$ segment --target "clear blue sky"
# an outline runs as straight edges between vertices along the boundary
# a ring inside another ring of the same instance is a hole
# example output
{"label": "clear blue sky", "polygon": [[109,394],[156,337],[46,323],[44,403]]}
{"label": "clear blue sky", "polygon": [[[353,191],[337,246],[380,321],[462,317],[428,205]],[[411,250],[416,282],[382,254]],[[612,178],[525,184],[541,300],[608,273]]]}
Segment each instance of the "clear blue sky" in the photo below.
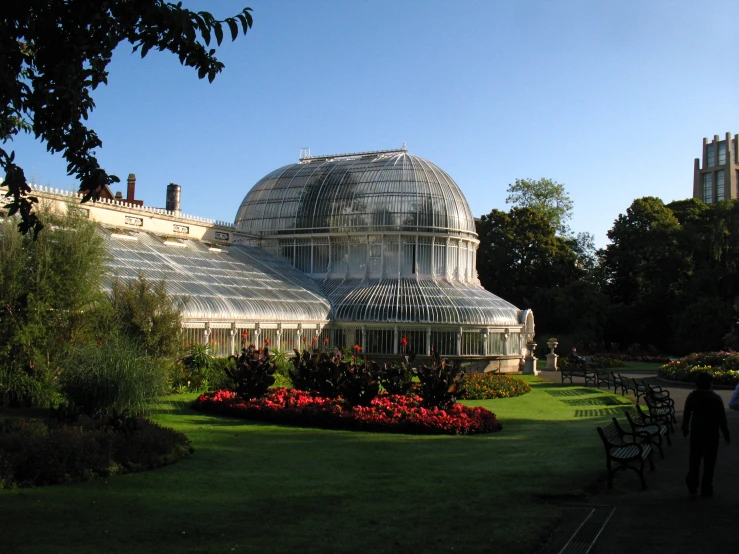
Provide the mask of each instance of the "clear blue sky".
{"label": "clear blue sky", "polygon": [[[310,147],[313,154],[339,153],[400,147],[405,141],[411,153],[432,161],[451,175],[465,193],[476,217],[494,208],[505,209],[506,188],[517,178],[551,178],[565,185],[575,204],[572,230],[593,232],[598,247],[607,245],[606,232],[636,197],[651,195],[670,201],[692,196],[693,159],[699,156],[703,137],[739,131],[739,31],[739,1],[706,2],[669,0],[570,1],[418,0],[254,0],[209,2],[184,0],[186,8],[211,11],[218,19],[234,14],[247,5],[253,8],[254,26],[248,34],[217,49],[226,69],[210,85],[170,54],[152,52],[143,60],[126,45],[119,47],[110,66],[109,85],[93,93],[98,106],[89,122],[104,142],[98,153],[102,166],[125,181],[131,172],[137,175],[137,197],[154,206],[164,206],[166,185],[172,181],[182,185],[182,209],[187,213],[231,222],[244,195],[266,173],[298,159],[300,147]],[[11,146],[32,181],[60,188],[76,188],[60,155],[52,157],[30,137],[20,137]]]}

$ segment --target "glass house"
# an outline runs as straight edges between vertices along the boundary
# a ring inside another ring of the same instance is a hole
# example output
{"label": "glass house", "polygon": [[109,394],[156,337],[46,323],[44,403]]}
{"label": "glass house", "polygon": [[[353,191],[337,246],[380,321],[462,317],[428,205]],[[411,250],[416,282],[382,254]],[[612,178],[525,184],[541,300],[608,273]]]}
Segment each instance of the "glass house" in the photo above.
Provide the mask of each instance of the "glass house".
{"label": "glass house", "polygon": [[333,156],[303,156],[299,162],[277,169],[260,180],[245,197],[235,218],[235,228],[241,233],[240,244],[261,248],[314,280],[330,303],[329,322],[321,333],[331,344],[360,345],[367,355],[397,355],[402,338],[419,355],[428,355],[432,346],[443,355],[479,359],[485,369],[516,369],[528,339],[533,338],[534,326],[533,313],[518,308],[482,288],[476,275],[477,236],[472,212],[460,188],[448,174],[435,165],[402,149]]}
{"label": "glass house", "polygon": [[[179,211],[179,186],[169,185],[166,210],[110,198],[81,206],[89,218],[98,222],[109,252],[109,277],[129,281],[141,274],[150,279],[166,281],[168,292],[184,300],[185,343],[209,342],[218,356],[237,352],[243,343],[289,350],[325,344],[344,347],[361,346],[363,352],[379,361],[397,356],[403,349],[412,349],[419,356],[428,356],[433,348],[442,355],[459,359],[468,371],[518,371],[528,340],[534,337],[534,318],[531,310],[521,310],[482,288],[477,277],[476,254],[479,243],[470,206],[455,181],[438,166],[403,149],[331,156],[302,156],[299,161],[271,172],[253,186],[241,203],[233,224],[185,215]],[[34,193],[46,201],[79,203],[81,195],[34,186]],[[177,189],[175,196],[171,206],[169,188]]]}

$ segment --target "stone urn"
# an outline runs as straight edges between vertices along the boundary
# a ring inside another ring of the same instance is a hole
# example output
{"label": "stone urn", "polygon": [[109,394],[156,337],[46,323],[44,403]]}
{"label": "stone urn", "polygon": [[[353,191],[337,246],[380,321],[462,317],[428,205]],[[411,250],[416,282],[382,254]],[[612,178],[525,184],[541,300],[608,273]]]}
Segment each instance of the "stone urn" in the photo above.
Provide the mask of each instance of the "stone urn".
{"label": "stone urn", "polygon": [[550,340],[552,341],[547,341],[547,345],[551,351],[546,355],[547,360],[546,369],[548,371],[557,371],[558,369],[557,362],[558,356],[554,351],[558,344],[558,341],[554,340]]}
{"label": "stone urn", "polygon": [[528,374],[538,375],[538,371],[536,367],[537,358],[533,355],[537,344],[533,342],[528,342],[526,345],[527,352],[525,358],[523,373]]}

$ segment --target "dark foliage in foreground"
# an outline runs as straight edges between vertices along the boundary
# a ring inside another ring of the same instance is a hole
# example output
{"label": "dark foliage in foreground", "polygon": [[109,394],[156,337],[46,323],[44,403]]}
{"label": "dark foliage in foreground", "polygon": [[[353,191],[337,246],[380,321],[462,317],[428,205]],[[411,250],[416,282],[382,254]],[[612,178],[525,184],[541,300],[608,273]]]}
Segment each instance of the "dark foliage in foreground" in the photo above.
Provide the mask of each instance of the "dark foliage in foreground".
{"label": "dark foliage in foreground", "polygon": [[8,418],[0,421],[0,488],[52,485],[153,469],[176,462],[192,453],[193,449],[188,438],[183,434],[145,419],[127,417],[123,414],[116,414],[104,420],[95,420],[66,409],[56,414],[63,421],[51,420]]}

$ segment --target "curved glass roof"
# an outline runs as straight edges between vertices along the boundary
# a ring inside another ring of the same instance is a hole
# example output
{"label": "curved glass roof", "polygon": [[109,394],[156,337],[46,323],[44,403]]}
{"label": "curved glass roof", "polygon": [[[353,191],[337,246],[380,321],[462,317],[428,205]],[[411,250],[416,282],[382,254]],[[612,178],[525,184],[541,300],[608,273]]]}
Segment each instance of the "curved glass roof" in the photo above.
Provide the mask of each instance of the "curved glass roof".
{"label": "curved glass roof", "polygon": [[110,258],[107,262],[109,277],[115,275],[124,281],[136,279],[141,272],[148,280],[166,280],[168,294],[187,298],[183,312],[184,319],[197,320],[311,322],[326,322],[330,311],[329,303],[314,281],[287,263],[257,247],[243,246],[220,247],[218,252],[195,240],[162,239],[145,231],[122,236],[103,229]]}
{"label": "curved glass roof", "polygon": [[479,286],[440,280],[395,279],[337,279],[324,281],[320,286],[332,304],[331,322],[363,322],[367,323],[394,322],[413,322],[455,325],[518,326],[521,310]]}
{"label": "curved glass roof", "polygon": [[399,231],[465,234],[476,236],[473,214],[460,188],[448,174],[430,162],[401,150],[357,155],[311,158],[277,169],[260,180],[245,197],[236,215],[235,226],[242,232],[264,236],[292,233],[356,232]]}

